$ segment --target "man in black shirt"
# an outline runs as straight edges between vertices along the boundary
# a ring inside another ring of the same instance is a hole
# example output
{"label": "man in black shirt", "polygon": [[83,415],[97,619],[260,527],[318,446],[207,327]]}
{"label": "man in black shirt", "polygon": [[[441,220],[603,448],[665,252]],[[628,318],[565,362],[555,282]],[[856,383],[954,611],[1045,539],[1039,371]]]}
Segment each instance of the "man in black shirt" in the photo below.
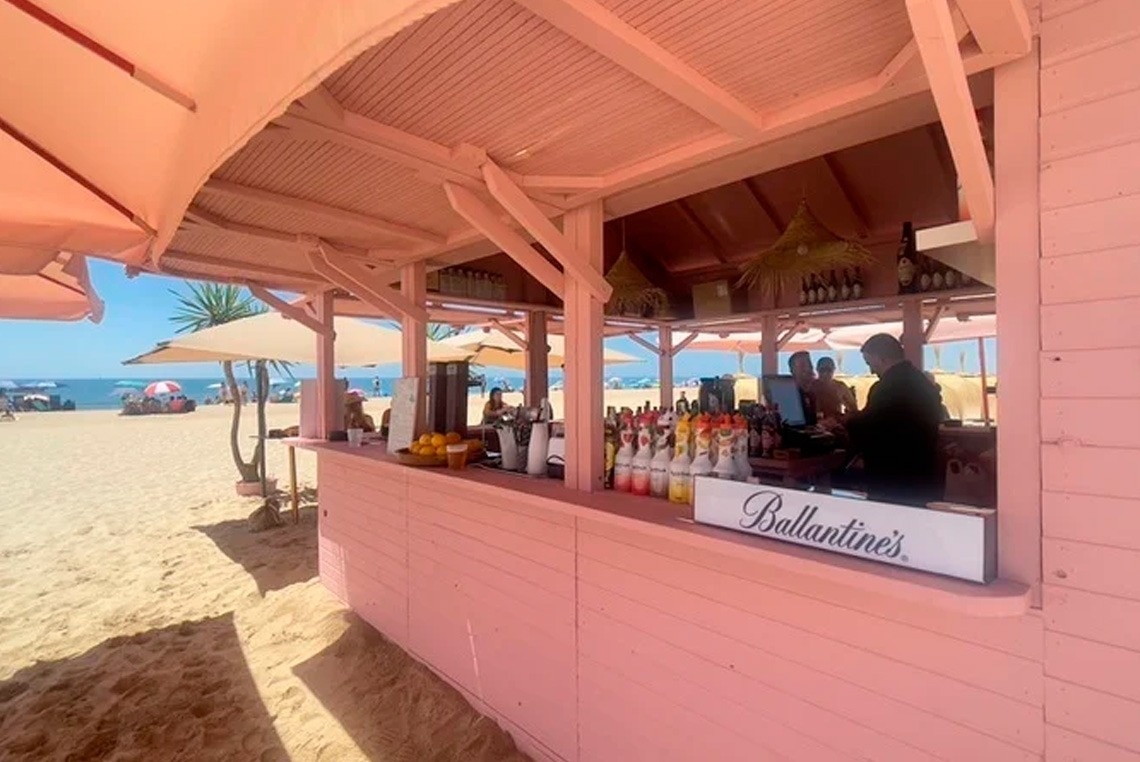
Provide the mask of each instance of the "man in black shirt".
{"label": "man in black shirt", "polygon": [[865,409],[847,419],[846,428],[856,449],[862,454],[870,499],[919,506],[939,499],[938,446],[941,405],[939,392],[917,368],[905,359],[901,344],[889,334],[876,334],[863,345],[862,354],[869,367],[881,379],[871,388]]}

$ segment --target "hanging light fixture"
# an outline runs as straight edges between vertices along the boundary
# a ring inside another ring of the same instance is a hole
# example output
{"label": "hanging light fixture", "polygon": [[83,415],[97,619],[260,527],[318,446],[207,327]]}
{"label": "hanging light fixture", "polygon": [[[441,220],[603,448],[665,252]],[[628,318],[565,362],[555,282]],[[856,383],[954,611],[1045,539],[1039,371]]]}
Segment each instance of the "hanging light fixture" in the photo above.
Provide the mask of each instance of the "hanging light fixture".
{"label": "hanging light fixture", "polygon": [[612,294],[605,307],[606,314],[613,315],[644,317],[657,317],[668,308],[668,297],[664,290],[655,286],[634,264],[627,254],[625,227],[625,219],[621,220],[622,247],[621,252],[614,264],[606,274],[605,278],[612,288]]}
{"label": "hanging light fixture", "polygon": [[873,263],[873,257],[866,247],[855,241],[840,238],[820,222],[811,211],[803,198],[785,230],[772,246],[758,254],[742,266],[742,273],[736,284],[738,288],[753,288],[757,286],[774,290],[782,282],[794,287],[801,278],[829,270],[868,266]]}

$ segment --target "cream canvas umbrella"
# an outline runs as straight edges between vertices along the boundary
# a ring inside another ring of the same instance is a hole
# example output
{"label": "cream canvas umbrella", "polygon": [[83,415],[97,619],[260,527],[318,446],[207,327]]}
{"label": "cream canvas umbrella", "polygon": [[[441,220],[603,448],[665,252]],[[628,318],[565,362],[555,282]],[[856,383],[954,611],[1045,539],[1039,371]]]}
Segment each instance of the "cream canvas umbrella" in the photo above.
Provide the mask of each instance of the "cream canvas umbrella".
{"label": "cream canvas umbrella", "polygon": [[[996,315],[978,315],[965,320],[954,318],[945,318],[939,321],[924,343],[933,344],[989,338],[997,336]],[[826,344],[834,349],[859,349],[873,335],[884,333],[901,338],[903,331],[903,323],[896,321],[873,324],[848,326],[832,330],[826,337]]]}
{"label": "cream canvas umbrella", "polygon": [[[173,338],[144,354],[128,360],[123,364],[156,364],[161,363],[264,359],[295,363],[316,363],[316,341],[313,332],[295,321],[289,320],[279,313],[272,311]],[[400,332],[351,318],[338,317],[334,319],[336,365],[341,366],[363,366],[402,362],[402,338]],[[454,360],[469,357],[471,353],[454,347],[446,347],[428,341],[428,360]]]}
{"label": "cream canvas umbrella", "polygon": [[[453,350],[471,353],[471,362],[486,366],[523,370],[526,366],[526,353],[518,343],[498,329],[492,329],[488,331],[480,330],[470,331],[452,336],[437,343]],[[565,343],[563,335],[547,334],[548,354],[548,367],[553,368],[563,367],[565,359]],[[603,352],[604,365],[642,362],[641,358],[607,348]]]}
{"label": "cream canvas umbrella", "polygon": [[[739,371],[743,372],[744,357],[751,355],[760,355],[762,336],[761,332],[751,332],[719,333],[705,332],[699,333],[683,350],[731,352],[736,353],[738,359]],[[780,351],[787,352],[828,349],[825,332],[819,329],[803,329],[795,333],[784,345]]]}

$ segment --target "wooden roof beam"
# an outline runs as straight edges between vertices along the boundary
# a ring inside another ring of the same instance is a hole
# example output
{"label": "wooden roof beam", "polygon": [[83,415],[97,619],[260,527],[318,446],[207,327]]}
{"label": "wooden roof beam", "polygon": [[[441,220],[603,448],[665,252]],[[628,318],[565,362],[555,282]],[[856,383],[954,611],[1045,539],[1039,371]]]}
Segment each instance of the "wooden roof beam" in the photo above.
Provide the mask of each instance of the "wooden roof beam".
{"label": "wooden roof beam", "polygon": [[309,312],[301,305],[288,302],[278,297],[267,289],[251,283],[248,287],[253,296],[264,302],[287,318],[295,321],[305,326],[319,335],[333,337],[333,326],[324,324]]}
{"label": "wooden roof beam", "polygon": [[587,260],[510,178],[506,172],[489,160],[482,167],[484,179],[491,194],[500,205],[549,252],[562,266],[567,276],[572,277],[586,288],[595,298],[604,303],[608,301],[613,290],[601,273],[589,266]]}
{"label": "wooden roof beam", "polygon": [[[181,261],[211,267],[223,268],[229,271],[234,271],[235,261],[230,258],[225,258],[174,249],[167,249],[161,263],[157,268],[159,272],[177,275],[187,275],[188,271],[171,266],[172,262]],[[249,264],[242,262],[241,267],[247,275],[260,276],[270,282],[284,281],[311,284],[319,282],[317,278],[310,273],[298,272],[269,265]],[[217,280],[221,277],[211,274],[199,274],[193,277],[213,280]],[[234,278],[226,279],[227,282],[236,282],[242,279]]]}
{"label": "wooden roof beam", "polygon": [[742,183],[770,222],[778,234],[782,233],[785,229],[787,223],[783,221],[775,208],[764,194],[754,177],[744,178]]}
{"label": "wooden roof beam", "polygon": [[715,258],[723,264],[730,264],[722,245],[702,219],[698,216],[686,199],[682,198],[674,202],[675,205],[686,219],[710,245]]}
{"label": "wooden roof beam", "polygon": [[381,218],[312,201],[211,177],[201,190],[246,200],[251,202],[267,204],[291,211],[313,214],[332,220],[372,230],[382,234],[422,243],[437,245],[446,242],[445,236],[418,228],[394,222]]}
{"label": "wooden roof beam", "polygon": [[906,5],[919,50],[965,197],[979,242],[988,243],[993,241],[995,221],[995,203],[994,184],[975,111],[947,0],[906,0]]}
{"label": "wooden roof beam", "polygon": [[475,228],[560,299],[564,298],[564,275],[529,244],[525,239],[505,223],[468,188],[445,182],[444,189],[452,208]]}
{"label": "wooden roof beam", "polygon": [[829,176],[841,195],[857,225],[856,232],[860,238],[867,238],[870,232],[870,223],[868,214],[865,207],[853,190],[845,173],[839,165],[833,154],[825,154],[821,159]]}
{"label": "wooden roof beam", "polygon": [[964,15],[975,38],[983,52],[1005,54],[1024,55],[1030,52],[1032,41],[1032,27],[1024,0],[957,0],[958,7]]}
{"label": "wooden roof beam", "polygon": [[[305,234],[297,234],[235,222],[210,212],[197,206],[192,205],[186,212],[186,221],[190,222],[192,227],[196,225],[213,231],[261,240],[267,242],[307,248],[305,241],[309,236]],[[374,260],[381,252],[337,243],[337,249],[357,258]],[[411,254],[411,252],[383,252],[388,257],[394,253]]]}
{"label": "wooden roof beam", "polygon": [[306,242],[312,247],[307,255],[313,271],[334,285],[345,290],[380,311],[393,317],[405,317],[424,322],[428,322],[428,313],[424,306],[418,305],[388,285],[386,277],[352,262],[331,244],[321,239],[311,239]]}
{"label": "wooden roof beam", "polygon": [[758,113],[598,3],[594,0],[516,0],[517,3],[576,40],[733,134],[742,137],[756,137],[764,126]]}
{"label": "wooden roof beam", "polygon": [[[879,73],[878,80],[883,87],[891,86],[894,82],[922,73],[922,65],[919,54],[917,41],[912,38],[891,60]],[[969,25],[959,9],[954,8],[951,15],[955,32],[955,38],[959,43],[967,37],[970,32]]]}

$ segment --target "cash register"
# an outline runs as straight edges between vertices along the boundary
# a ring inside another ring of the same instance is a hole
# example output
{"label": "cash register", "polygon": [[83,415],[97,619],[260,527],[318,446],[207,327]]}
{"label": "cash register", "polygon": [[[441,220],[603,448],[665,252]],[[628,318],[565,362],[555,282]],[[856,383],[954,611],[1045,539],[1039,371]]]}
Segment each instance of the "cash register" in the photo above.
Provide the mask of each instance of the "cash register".
{"label": "cash register", "polygon": [[769,405],[777,405],[783,422],[783,429],[781,435],[784,448],[800,450],[804,455],[819,455],[832,452],[837,447],[834,435],[818,426],[808,423],[800,391],[793,377],[785,375],[764,375],[763,380],[764,395]]}

